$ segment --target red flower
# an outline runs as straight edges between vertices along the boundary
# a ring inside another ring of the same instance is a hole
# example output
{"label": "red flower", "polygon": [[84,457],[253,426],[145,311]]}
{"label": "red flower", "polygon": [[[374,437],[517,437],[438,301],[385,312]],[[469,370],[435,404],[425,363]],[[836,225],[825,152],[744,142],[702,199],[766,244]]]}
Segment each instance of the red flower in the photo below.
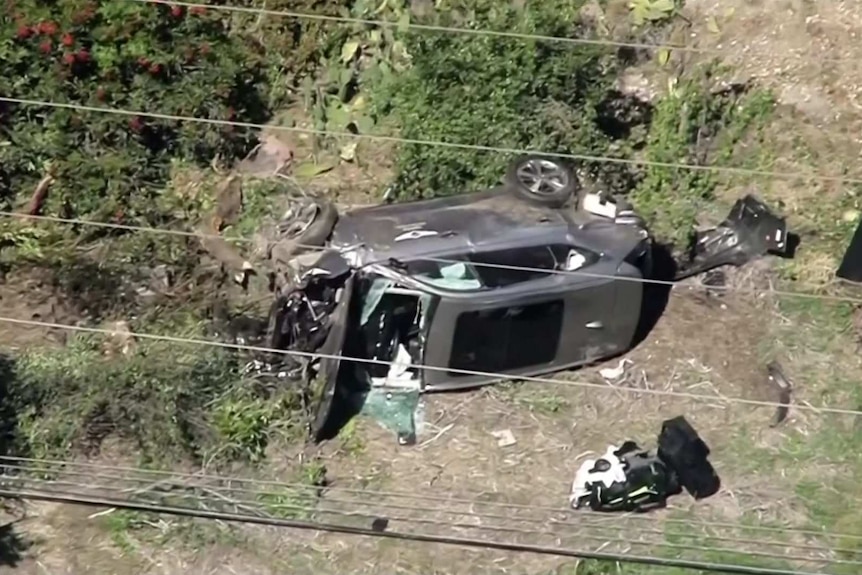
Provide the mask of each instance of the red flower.
{"label": "red flower", "polygon": [[50,40],[44,40],[44,41],[40,43],[39,48],[40,52],[44,54],[49,54],[52,50],[53,46]]}
{"label": "red flower", "polygon": [[77,52],[76,56],[75,56],[78,61],[82,63],[85,63],[90,61],[90,54],[87,50],[83,49],[82,49]]}
{"label": "red flower", "polygon": [[140,117],[136,116],[129,120],[129,127],[136,133],[142,130],[144,126],[143,122]]}
{"label": "red flower", "polygon": [[149,73],[152,75],[158,75],[161,71],[162,70],[161,65],[157,63],[153,63],[149,68]]}
{"label": "red flower", "polygon": [[98,87],[95,94],[98,101],[105,101],[107,94],[104,88],[100,87]]}
{"label": "red flower", "polygon": [[33,32],[31,28],[25,25],[19,25],[17,32],[17,38],[21,40],[29,38]]}
{"label": "red flower", "polygon": [[61,41],[62,44],[67,47],[71,47],[74,43],[74,38],[71,34],[67,33],[62,36]]}
{"label": "red flower", "polygon": [[171,9],[171,15],[176,18],[180,18],[183,14],[183,9],[179,6],[172,6]]}
{"label": "red flower", "polygon": [[40,33],[47,35],[53,35],[57,33],[58,27],[56,23],[49,21],[39,23],[38,29]]}
{"label": "red flower", "polygon": [[209,54],[211,50],[209,45],[205,43],[200,45],[199,50],[199,51],[201,55],[205,55]]}
{"label": "red flower", "polygon": [[63,63],[67,65],[71,65],[75,63],[75,55],[72,53],[65,53],[62,58]]}
{"label": "red flower", "polygon": [[191,14],[200,16],[205,14],[206,10],[204,7],[200,6],[196,6],[189,9]]}

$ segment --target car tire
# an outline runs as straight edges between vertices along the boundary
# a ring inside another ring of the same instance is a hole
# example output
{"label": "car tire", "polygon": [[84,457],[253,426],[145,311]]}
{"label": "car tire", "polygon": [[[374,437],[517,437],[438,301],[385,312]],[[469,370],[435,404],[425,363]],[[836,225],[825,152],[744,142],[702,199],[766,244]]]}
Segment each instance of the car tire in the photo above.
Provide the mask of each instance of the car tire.
{"label": "car tire", "polygon": [[305,250],[309,248],[320,247],[324,245],[331,235],[338,217],[338,213],[336,207],[331,202],[318,202],[318,211],[313,221],[299,237],[300,249]]}
{"label": "car tire", "polygon": [[268,254],[276,263],[287,264],[293,257],[323,247],[332,233],[338,218],[337,208],[332,203],[324,201],[315,201],[315,214],[304,230],[293,236],[288,237],[280,236],[268,249]]}
{"label": "car tire", "polygon": [[576,195],[580,188],[580,183],[574,170],[566,163],[559,159],[535,155],[525,155],[514,160],[510,165],[504,180],[505,185],[520,197],[532,203],[553,208],[561,207],[571,200]]}

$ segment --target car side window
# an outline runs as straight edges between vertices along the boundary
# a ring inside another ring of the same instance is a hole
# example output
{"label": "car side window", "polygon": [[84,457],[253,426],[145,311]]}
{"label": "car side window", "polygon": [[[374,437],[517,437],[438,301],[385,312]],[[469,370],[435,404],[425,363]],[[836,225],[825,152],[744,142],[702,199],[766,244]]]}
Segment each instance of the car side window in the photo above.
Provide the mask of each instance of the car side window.
{"label": "car side window", "polygon": [[[521,306],[510,306],[486,310],[462,312],[456,321],[449,364],[450,369],[498,373],[547,364],[556,359],[563,323],[564,301],[560,299],[551,301]],[[455,378],[469,374],[449,373]]]}
{"label": "car side window", "polygon": [[569,245],[542,245],[515,249],[476,253],[468,256],[469,261],[475,265],[477,274],[485,287],[492,288],[503,287],[517,283],[543,278],[557,271],[575,271],[597,262],[600,257],[593,252]]}
{"label": "car side window", "polygon": [[558,271],[574,271],[590,265],[598,261],[599,255],[587,250],[569,245],[543,245],[475,253],[456,256],[449,256],[444,260],[414,260],[402,264],[406,273],[423,281],[449,289],[469,291],[473,290],[501,288],[515,284],[544,278]]}
{"label": "car side window", "polygon": [[512,284],[539,279],[548,275],[556,268],[556,260],[549,246],[543,245],[530,247],[479,253],[467,255],[469,261],[475,265],[477,274],[485,287],[492,288],[505,287]]}

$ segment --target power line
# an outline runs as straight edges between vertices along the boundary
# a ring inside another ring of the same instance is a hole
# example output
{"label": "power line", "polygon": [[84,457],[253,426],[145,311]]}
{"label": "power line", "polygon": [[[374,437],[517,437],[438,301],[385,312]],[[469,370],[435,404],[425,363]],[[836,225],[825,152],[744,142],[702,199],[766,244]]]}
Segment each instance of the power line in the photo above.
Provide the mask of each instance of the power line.
{"label": "power line", "polygon": [[239,127],[259,130],[263,129],[342,138],[365,139],[372,141],[437,147],[517,155],[528,154],[569,160],[639,166],[649,166],[666,168],[731,174],[808,181],[819,181],[855,184],[862,184],[862,178],[793,172],[784,172],[725,166],[691,164],[579,154],[549,152],[524,149],[407,138],[374,134],[363,134],[302,127],[258,124],[254,123],[188,116],[183,116],[132,110],[18,98],[0,97],[0,102],[33,106],[39,106],[99,113],[108,113],[126,116],[185,122],[197,122],[213,125]]}
{"label": "power line", "polygon": [[[416,369],[490,378],[496,380],[512,380],[608,390],[622,391],[632,393],[706,401],[708,406],[718,408],[713,402],[722,402],[763,407],[784,408],[810,411],[821,414],[828,413],[857,416],[862,415],[862,411],[826,406],[816,406],[801,404],[784,404],[779,402],[733,397],[724,397],[656,389],[620,387],[597,383],[501,373],[426,365],[422,364],[409,366]],[[356,363],[378,365],[394,365],[395,361],[388,361],[347,356],[339,354],[329,354],[291,350],[283,350],[264,347],[138,332],[126,332],[126,335],[136,338],[168,342],[207,346],[269,354],[276,354],[314,359],[325,359],[344,360]],[[0,317],[0,322],[105,335],[113,335],[114,330],[6,317]]]}
{"label": "power line", "polygon": [[[195,480],[249,484],[275,489],[316,489],[303,484],[244,477],[215,475],[197,472],[192,473],[112,465],[101,463],[4,456],[0,460],[0,466],[31,470],[26,464],[67,468],[71,466],[86,469],[146,474],[159,479],[155,481],[180,480]],[[365,497],[371,496],[432,502],[442,504],[462,504],[470,507],[481,506],[518,511],[544,512],[571,515],[576,513],[570,509],[532,504],[528,505],[506,502],[437,496],[426,493],[414,493],[361,489],[328,485],[321,490],[328,492],[340,492]],[[696,521],[670,517],[661,519],[666,523],[675,524],[688,528],[697,527],[716,529],[739,529],[769,533],[790,533],[808,536],[854,540],[862,540],[862,535],[831,532],[793,527],[778,527],[698,520]],[[618,521],[623,517],[628,520],[654,522],[654,517],[636,514],[614,516],[613,520]],[[586,516],[577,513],[578,522],[606,523],[611,518]],[[85,472],[71,472],[66,468],[62,472],[83,476]],[[477,514],[484,517],[503,517],[498,515]],[[4,461],[22,462],[15,464],[3,464]],[[432,509],[441,509],[439,505]],[[50,468],[45,473],[51,473]]]}
{"label": "power line", "polygon": [[[318,505],[277,502],[263,502],[245,499],[226,498],[218,491],[212,491],[211,495],[172,493],[151,493],[155,495],[164,495],[172,500],[186,500],[191,504],[201,504],[212,503],[229,506],[246,513],[259,512],[263,514],[257,516],[274,516],[265,509],[284,510],[299,513],[330,515],[349,518],[354,517],[373,519],[380,517],[390,521],[457,529],[527,535],[542,535],[556,537],[576,537],[581,540],[641,547],[657,547],[677,550],[681,552],[690,551],[709,553],[733,553],[753,557],[791,561],[862,566],[862,561],[807,556],[765,551],[753,551],[703,545],[638,540],[622,536],[619,528],[614,540],[606,536],[587,533],[552,531],[549,527],[563,525],[534,521],[542,525],[543,529],[515,527],[508,525],[489,525],[415,517],[401,516],[385,513],[366,512],[324,508]],[[88,483],[73,482],[62,480],[31,479],[23,481],[27,487],[41,492],[88,496],[96,495],[91,491],[42,489],[39,485],[61,485],[73,488],[84,488],[97,491],[101,497],[113,497],[124,493],[113,485],[94,483],[92,477]],[[23,482],[18,478],[0,476],[0,487],[13,489],[6,481]],[[350,501],[346,503],[381,508],[392,508],[384,504]],[[727,538],[736,543],[770,545],[770,542],[760,542],[736,538]],[[442,511],[451,515],[467,515],[478,518],[487,516]],[[530,522],[517,518],[501,518],[513,522]],[[786,543],[782,545],[791,550],[802,549]],[[137,500],[126,496],[120,500],[133,502]],[[820,553],[825,550],[821,547],[809,546]],[[440,512],[434,509],[425,509],[424,511]],[[841,550],[830,549],[834,554]],[[853,553],[858,553],[851,550],[843,550]],[[139,496],[145,493],[134,493]],[[591,530],[597,527],[590,525]]]}
{"label": "power line", "polygon": [[[392,20],[360,18],[291,11],[228,5],[219,5],[167,0],[130,0],[141,3],[168,5],[261,16],[272,16],[292,19],[356,25],[375,26],[387,28],[403,28],[407,31],[435,32],[477,36],[498,37],[541,42],[559,43],[573,45],[590,45],[614,48],[623,48],[649,50],[664,50],[707,55],[725,55],[729,50],[721,48],[708,48],[669,43],[650,43],[621,41],[593,38],[576,38],[515,32],[482,28],[471,28],[415,23],[403,24]],[[855,61],[847,58],[821,58],[817,62],[828,62],[841,63]],[[795,56],[803,56],[799,51]]]}
{"label": "power line", "polygon": [[50,493],[46,492],[0,489],[0,497],[16,498],[101,507],[106,507],[195,518],[244,523],[380,538],[512,552],[522,552],[553,556],[637,564],[743,575],[829,575],[821,572],[810,572],[708,562],[613,553],[608,553],[470,538],[383,530],[319,522],[193,509],[92,496],[75,493]]}
{"label": "power line", "polygon": [[[72,466],[88,469],[147,474],[167,480],[171,478],[226,482],[231,483],[245,483],[274,488],[309,489],[308,485],[244,477],[214,475],[202,473],[188,473],[86,462],[3,456],[0,460],[0,468],[3,461],[14,461],[39,465]],[[489,507],[522,511],[574,514],[570,509],[532,504],[528,505],[506,502],[437,496],[424,493],[414,494],[405,492],[372,490],[333,486],[325,486],[324,492],[336,491],[364,497],[373,496],[453,504],[462,504],[472,507],[478,505]],[[826,532],[817,530],[792,527],[777,527],[758,525],[741,525],[727,522],[697,521],[675,518],[663,518],[664,522],[683,526],[725,529],[744,529],[750,531],[781,533],[792,533],[802,535],[853,540],[862,540],[862,535],[845,533]],[[636,514],[623,516],[629,520],[653,522],[653,517]],[[597,520],[597,524],[607,522],[608,518],[588,517],[578,514],[578,522]],[[23,464],[11,464],[16,468],[28,468]],[[618,520],[623,515],[617,515],[613,520]]]}
{"label": "power line", "polygon": [[264,16],[273,16],[293,19],[356,25],[375,26],[387,28],[403,28],[408,31],[437,32],[466,35],[509,38],[513,39],[579,45],[591,45],[620,48],[643,49],[664,49],[695,53],[719,53],[723,51],[691,47],[675,44],[655,44],[635,42],[624,42],[600,39],[578,38],[524,33],[478,28],[468,28],[426,24],[411,22],[407,25],[394,21],[319,14],[312,13],[228,5],[203,4],[179,1],[163,0],[130,0],[146,4],[174,5],[183,7]]}
{"label": "power line", "polygon": [[[81,225],[126,231],[164,235],[172,235],[189,238],[217,238],[229,241],[252,244],[255,240],[246,237],[161,228],[50,216],[26,214],[8,211],[0,211],[0,217],[4,217],[57,223],[69,225]],[[674,289],[692,287],[675,281],[641,277],[641,278],[596,273],[583,270],[562,270],[480,262],[469,262],[472,267],[555,275],[570,275],[597,279],[665,286]],[[856,297],[794,291],[769,289],[769,293],[778,297],[792,297],[862,304],[862,298]],[[727,286],[708,286],[711,291],[717,292],[756,295],[764,290]],[[334,248],[326,246],[291,243],[297,248],[309,251],[326,251]],[[460,264],[465,262],[460,260],[425,256],[423,261],[447,264]],[[801,285],[805,288],[814,289],[821,286]]]}

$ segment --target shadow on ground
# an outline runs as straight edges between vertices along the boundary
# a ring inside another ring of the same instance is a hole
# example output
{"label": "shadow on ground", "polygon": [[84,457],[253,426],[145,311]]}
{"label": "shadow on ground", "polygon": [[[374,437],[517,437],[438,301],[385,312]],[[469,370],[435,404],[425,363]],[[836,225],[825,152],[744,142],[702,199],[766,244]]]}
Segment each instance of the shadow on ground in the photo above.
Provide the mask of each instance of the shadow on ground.
{"label": "shadow on ground", "polygon": [[0,526],[0,566],[7,567],[15,567],[24,559],[26,551],[30,548],[31,544],[15,532],[14,526],[15,522],[13,521]]}

